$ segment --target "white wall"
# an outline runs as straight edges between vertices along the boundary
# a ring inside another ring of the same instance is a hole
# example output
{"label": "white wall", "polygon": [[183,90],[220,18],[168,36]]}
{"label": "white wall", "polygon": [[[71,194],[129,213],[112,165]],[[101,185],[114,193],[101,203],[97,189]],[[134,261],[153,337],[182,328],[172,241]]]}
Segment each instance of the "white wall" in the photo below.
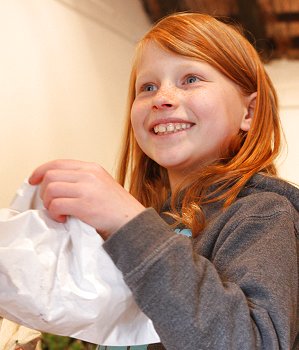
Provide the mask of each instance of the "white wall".
{"label": "white wall", "polygon": [[72,158],[99,162],[105,166],[107,170],[112,171],[119,145],[126,100],[127,87],[132,55],[136,40],[148,29],[149,23],[138,0],[11,0],[0,2],[0,37],[1,53],[0,76],[0,116],[1,120],[0,137],[0,207],[8,205],[16,189],[37,165],[48,160],[58,158]]}
{"label": "white wall", "polygon": [[281,60],[277,61],[274,61],[267,65],[267,70],[278,92],[280,107],[280,113],[282,124],[286,139],[287,144],[281,157],[278,162],[279,171],[281,176],[299,185],[299,154],[298,150],[299,142],[299,60],[296,61]]}

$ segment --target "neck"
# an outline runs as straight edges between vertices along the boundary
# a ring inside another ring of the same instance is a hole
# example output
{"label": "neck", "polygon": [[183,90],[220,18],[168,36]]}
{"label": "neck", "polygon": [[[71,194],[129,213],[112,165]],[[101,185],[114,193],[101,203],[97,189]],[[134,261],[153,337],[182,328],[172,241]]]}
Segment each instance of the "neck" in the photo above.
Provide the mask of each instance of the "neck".
{"label": "neck", "polygon": [[183,181],[186,178],[187,174],[180,172],[178,172],[172,171],[168,169],[167,171],[168,173],[169,181],[172,194]]}

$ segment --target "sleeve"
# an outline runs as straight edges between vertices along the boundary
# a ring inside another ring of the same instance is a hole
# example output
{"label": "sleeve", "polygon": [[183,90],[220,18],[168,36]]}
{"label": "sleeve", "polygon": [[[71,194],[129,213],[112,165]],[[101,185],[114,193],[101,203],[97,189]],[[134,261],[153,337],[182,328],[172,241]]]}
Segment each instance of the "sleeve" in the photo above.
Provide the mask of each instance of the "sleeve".
{"label": "sleeve", "polygon": [[[273,197],[266,201],[254,201],[231,208],[229,213],[209,231],[204,233],[208,237],[205,249],[208,253],[204,258],[190,239],[174,233],[153,209],[148,209],[130,222],[109,238],[104,244],[104,248],[124,275],[124,279],[130,288],[139,307],[151,319],[166,349],[210,349],[240,349],[244,350],[263,349],[291,349],[298,329],[298,313],[297,309],[298,283],[297,253],[294,220],[284,200],[273,201]],[[218,233],[213,232],[218,224]]]}

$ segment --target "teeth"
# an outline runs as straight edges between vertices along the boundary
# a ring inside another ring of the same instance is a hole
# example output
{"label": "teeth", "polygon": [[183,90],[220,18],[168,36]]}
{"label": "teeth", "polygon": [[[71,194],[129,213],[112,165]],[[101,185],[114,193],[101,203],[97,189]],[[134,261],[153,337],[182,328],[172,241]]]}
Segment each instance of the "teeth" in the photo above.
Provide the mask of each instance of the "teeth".
{"label": "teeth", "polygon": [[154,129],[155,133],[161,132],[159,133],[163,133],[167,131],[167,126],[165,125],[160,124],[160,125],[155,126],[155,127]]}
{"label": "teeth", "polygon": [[172,132],[176,129],[175,128],[174,124],[168,124],[166,128],[167,130],[167,132]]}
{"label": "teeth", "polygon": [[191,127],[191,124],[189,123],[168,123],[166,124],[160,124],[155,126],[154,128],[154,132],[157,134],[165,134],[174,133],[178,131],[187,129]]}

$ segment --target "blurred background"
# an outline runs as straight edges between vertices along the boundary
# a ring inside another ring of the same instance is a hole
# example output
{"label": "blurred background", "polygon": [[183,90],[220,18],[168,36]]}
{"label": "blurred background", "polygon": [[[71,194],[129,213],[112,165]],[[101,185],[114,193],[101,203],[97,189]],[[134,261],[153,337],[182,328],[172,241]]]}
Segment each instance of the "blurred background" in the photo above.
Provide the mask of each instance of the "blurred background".
{"label": "blurred background", "polygon": [[[57,158],[73,158],[100,163],[113,174],[120,144],[132,54],[136,43],[154,22],[168,13],[191,10],[212,14],[242,25],[248,38],[257,48],[261,54],[279,95],[281,117],[288,145],[278,163],[281,176],[299,184],[298,138],[299,122],[299,1],[289,0],[61,0],[10,0],[0,2],[0,40],[1,46],[0,83],[0,158],[1,162],[0,179],[0,207],[8,206],[17,188],[36,166],[46,161]],[[43,349],[91,349],[91,345],[66,338],[44,335]]]}

